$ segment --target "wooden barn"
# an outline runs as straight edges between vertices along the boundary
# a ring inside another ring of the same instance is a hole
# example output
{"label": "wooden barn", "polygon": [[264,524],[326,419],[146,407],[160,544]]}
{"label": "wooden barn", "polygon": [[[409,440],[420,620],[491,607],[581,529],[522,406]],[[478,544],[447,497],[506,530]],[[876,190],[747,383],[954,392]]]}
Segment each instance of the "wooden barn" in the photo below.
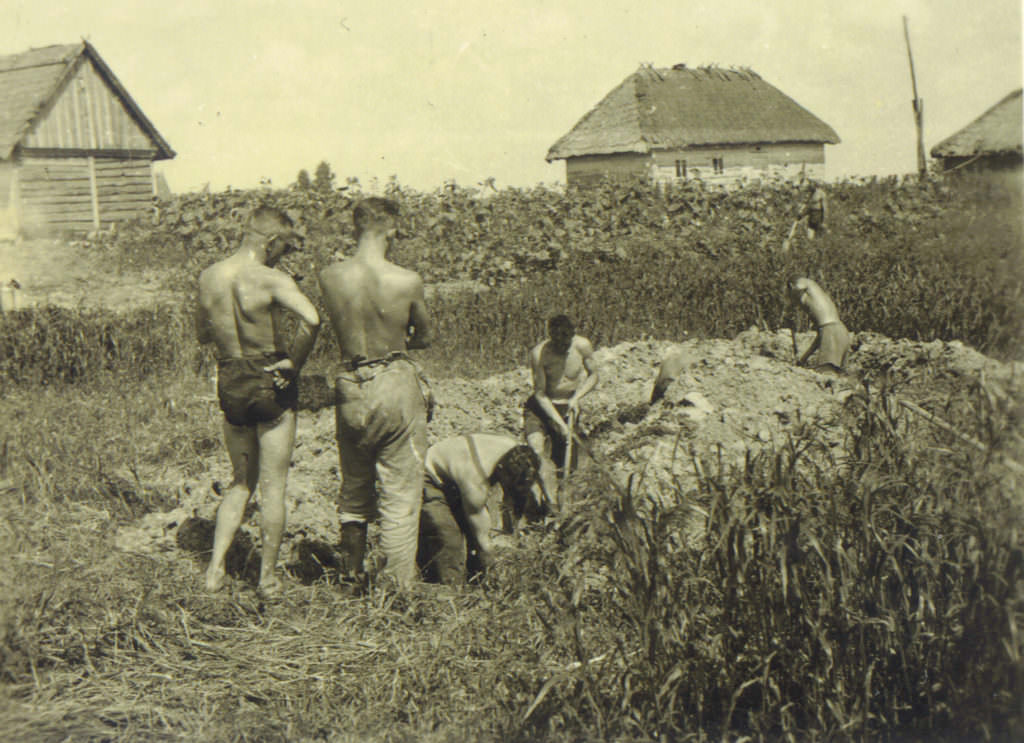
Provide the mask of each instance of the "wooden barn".
{"label": "wooden barn", "polygon": [[1009,94],[965,127],[931,148],[931,156],[940,160],[943,171],[984,173],[1013,182],[1019,186],[1024,170],[1024,108],[1022,104],[1023,88]]}
{"label": "wooden barn", "polygon": [[602,177],[648,177],[659,183],[699,178],[703,181],[728,185],[742,178],[823,178],[826,145],[840,142],[836,131],[750,70],[712,67],[690,68],[682,64],[667,68],[641,67],[614,89],[548,150],[547,161],[565,160],[567,183],[580,184]]}
{"label": "wooden barn", "polygon": [[152,163],[176,155],[92,46],[86,40],[76,44],[48,46],[0,58],[0,234],[83,233],[151,211],[156,185]]}

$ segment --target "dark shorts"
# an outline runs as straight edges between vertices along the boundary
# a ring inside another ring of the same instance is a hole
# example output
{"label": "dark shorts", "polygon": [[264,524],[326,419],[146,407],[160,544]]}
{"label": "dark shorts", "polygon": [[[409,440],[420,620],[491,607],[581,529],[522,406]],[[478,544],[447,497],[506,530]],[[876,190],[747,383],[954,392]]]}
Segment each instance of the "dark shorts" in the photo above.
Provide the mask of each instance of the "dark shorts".
{"label": "dark shorts", "polygon": [[828,366],[840,371],[844,371],[852,343],[852,335],[841,321],[837,321],[818,327],[819,345],[817,360],[817,366]]}
{"label": "dark shorts", "polygon": [[[527,438],[534,433],[543,432],[550,442],[550,458],[558,468],[562,468],[564,464],[567,445],[565,438],[553,426],[547,414],[540,406],[535,397],[531,395],[525,403],[523,408],[524,432]],[[569,405],[555,403],[554,408],[565,420]],[[577,452],[574,446],[572,466],[574,470],[577,463]],[[577,414],[577,424],[579,420],[579,414]]]}
{"label": "dark shorts", "polygon": [[816,211],[811,211],[808,215],[808,226],[816,232],[820,232],[824,231],[824,217],[823,213]]}
{"label": "dark shorts", "polygon": [[229,423],[236,426],[248,426],[275,421],[288,410],[296,410],[298,403],[298,379],[294,379],[283,389],[278,389],[274,384],[274,375],[264,371],[264,367],[286,358],[286,354],[279,352],[254,357],[223,359],[218,362],[218,396],[221,409]]}

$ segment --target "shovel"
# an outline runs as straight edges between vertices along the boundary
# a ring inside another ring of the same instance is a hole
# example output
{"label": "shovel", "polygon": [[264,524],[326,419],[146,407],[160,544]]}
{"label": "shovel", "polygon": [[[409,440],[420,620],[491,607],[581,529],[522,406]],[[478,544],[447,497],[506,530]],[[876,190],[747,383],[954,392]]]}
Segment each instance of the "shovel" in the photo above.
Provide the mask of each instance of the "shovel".
{"label": "shovel", "polygon": [[574,431],[576,416],[576,412],[571,410],[568,419],[568,434],[566,438],[565,458],[563,465],[563,481],[567,481],[571,470],[572,462],[573,445],[575,436]]}
{"label": "shovel", "polygon": [[793,224],[787,236],[784,240],[782,244],[781,250],[784,254],[789,251],[791,242],[794,235],[797,227],[801,219],[797,219]]}

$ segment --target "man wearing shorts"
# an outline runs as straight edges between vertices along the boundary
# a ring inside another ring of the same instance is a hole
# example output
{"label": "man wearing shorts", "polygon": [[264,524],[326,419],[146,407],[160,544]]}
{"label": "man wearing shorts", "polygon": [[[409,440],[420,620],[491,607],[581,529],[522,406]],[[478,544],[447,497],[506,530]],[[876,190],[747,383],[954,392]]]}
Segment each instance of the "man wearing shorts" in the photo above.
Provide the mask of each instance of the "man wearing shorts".
{"label": "man wearing shorts", "polygon": [[417,560],[426,579],[448,584],[458,584],[483,573],[494,563],[491,529],[501,528],[497,504],[490,497],[492,490],[500,486],[502,498],[501,511],[508,510],[514,521],[531,511],[539,513],[547,502],[547,492],[554,494],[554,471],[550,462],[541,460],[533,450],[507,435],[479,433],[448,437],[427,449]]}
{"label": "man wearing shorts", "polygon": [[[319,330],[319,314],[290,276],[273,268],[281,257],[301,244],[301,237],[294,232],[291,218],[277,208],[259,207],[250,215],[237,253],[208,267],[200,274],[196,325],[199,342],[215,344],[218,358],[218,397],[225,416],[224,436],[232,464],[233,478],[218,508],[213,547],[205,583],[208,591],[220,590],[225,580],[225,556],[243,517],[245,506],[259,484],[261,495],[261,532],[262,550],[259,589],[267,595],[276,595],[282,587],[275,570],[285,519],[284,490],[296,431],[297,375],[313,346]],[[281,337],[281,310],[293,312],[300,321],[290,349]]]}
{"label": "man wearing shorts", "polygon": [[598,384],[598,369],[590,340],[576,334],[571,320],[564,314],[550,318],[548,325],[549,337],[532,348],[530,358],[534,392],[524,405],[524,429],[528,444],[541,457],[547,456],[545,449],[550,448],[550,457],[558,468],[575,464],[564,462],[569,431],[568,420],[570,414],[579,415],[579,400]]}
{"label": "man wearing shorts", "polygon": [[803,206],[800,214],[800,218],[806,218],[807,237],[811,240],[825,231],[827,215],[827,200],[824,190],[812,181],[807,181],[807,188],[809,194],[808,198]]}
{"label": "man wearing shorts", "polygon": [[797,366],[803,366],[814,352],[818,351],[816,369],[843,372],[852,342],[852,337],[844,324],[840,321],[838,311],[832,299],[816,282],[807,278],[798,278],[790,282],[790,294],[793,301],[800,304],[812,317],[817,327],[817,334],[814,341],[797,362]]}
{"label": "man wearing shorts", "polygon": [[398,204],[392,200],[374,197],[358,202],[353,212],[358,245],[352,257],[324,268],[319,275],[321,290],[339,344],[342,370],[336,380],[336,432],[342,477],[339,507],[342,534],[340,548],[348,577],[361,578],[368,522],[379,517],[385,564],[383,572],[404,586],[415,580],[418,526],[422,499],[423,461],[426,450],[426,394],[417,368],[405,351],[428,347],[430,326],[421,276],[386,260],[389,247],[397,232]]}

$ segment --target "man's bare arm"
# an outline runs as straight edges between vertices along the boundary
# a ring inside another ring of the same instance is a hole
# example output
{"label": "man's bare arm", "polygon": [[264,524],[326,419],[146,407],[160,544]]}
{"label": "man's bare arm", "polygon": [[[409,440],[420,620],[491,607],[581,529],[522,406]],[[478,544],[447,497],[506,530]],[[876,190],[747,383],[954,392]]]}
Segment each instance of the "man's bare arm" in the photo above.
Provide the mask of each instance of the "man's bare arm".
{"label": "man's bare arm", "polygon": [[[275,278],[272,289],[273,300],[277,305],[294,313],[300,321],[289,350],[289,355],[295,371],[299,370],[305,362],[315,343],[320,327],[320,317],[314,305],[300,290],[292,278],[283,273]],[[287,360],[277,363],[284,364]],[[286,365],[278,368],[288,368]]]}
{"label": "man's bare arm", "polygon": [[587,376],[583,383],[576,390],[569,401],[570,407],[574,408],[578,407],[578,400],[595,388],[599,380],[598,367],[594,354],[592,344],[586,339],[580,339],[578,344],[577,349],[581,356],[584,368],[587,372]]}
{"label": "man's bare arm", "polygon": [[407,349],[422,349],[430,346],[432,333],[431,320],[426,306],[424,290],[422,280],[418,280],[413,300],[410,307],[410,319],[409,324],[411,331],[407,339]]}
{"label": "man's bare arm", "polygon": [[210,343],[214,341],[213,332],[208,313],[203,306],[199,303],[194,314],[194,324],[197,340],[200,345]]}
{"label": "man's bare arm", "polygon": [[809,347],[797,362],[797,366],[803,366],[811,355],[820,347],[820,334],[817,334]]}

